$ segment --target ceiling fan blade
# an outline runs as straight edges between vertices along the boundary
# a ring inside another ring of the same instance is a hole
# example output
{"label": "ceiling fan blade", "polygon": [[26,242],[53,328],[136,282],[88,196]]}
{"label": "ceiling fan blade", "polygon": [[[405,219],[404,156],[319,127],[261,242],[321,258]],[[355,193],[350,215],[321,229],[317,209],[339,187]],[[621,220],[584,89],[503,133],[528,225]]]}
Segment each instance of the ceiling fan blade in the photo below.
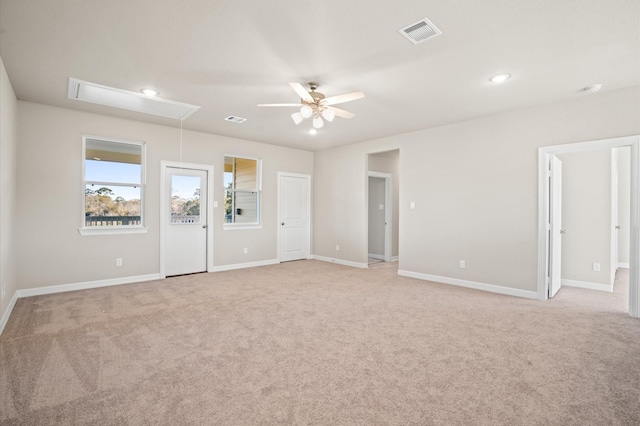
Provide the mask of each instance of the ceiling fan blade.
{"label": "ceiling fan blade", "polygon": [[334,96],[326,98],[321,103],[325,105],[330,105],[347,102],[363,98],[365,96],[363,92],[353,92],[345,94]]}
{"label": "ceiling fan blade", "polygon": [[299,103],[281,103],[279,104],[259,104],[256,106],[263,107],[299,107],[303,105]]}
{"label": "ceiling fan blade", "polygon": [[328,107],[327,109],[333,110],[336,116],[344,118],[349,119],[355,116],[355,114],[335,107]]}
{"label": "ceiling fan blade", "polygon": [[303,100],[310,102],[314,102],[313,98],[305,88],[299,83],[293,82],[289,83],[291,87],[298,95]]}

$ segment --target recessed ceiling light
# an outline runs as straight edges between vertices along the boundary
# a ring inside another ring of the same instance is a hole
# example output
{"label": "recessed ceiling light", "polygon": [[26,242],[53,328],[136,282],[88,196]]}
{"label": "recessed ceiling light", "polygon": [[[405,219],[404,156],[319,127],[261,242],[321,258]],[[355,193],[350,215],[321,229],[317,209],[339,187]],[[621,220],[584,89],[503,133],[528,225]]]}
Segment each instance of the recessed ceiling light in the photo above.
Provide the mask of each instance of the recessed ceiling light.
{"label": "recessed ceiling light", "polygon": [[159,95],[159,92],[153,89],[149,88],[144,88],[140,90],[144,95],[151,96],[155,96]]}
{"label": "recessed ceiling light", "polygon": [[248,119],[236,116],[229,116],[224,119],[227,121],[228,121],[236,123],[242,123]]}
{"label": "recessed ceiling light", "polygon": [[318,134],[318,130],[314,129],[311,129],[307,132],[311,135],[316,135]]}
{"label": "recessed ceiling light", "polygon": [[511,77],[511,75],[506,73],[502,73],[504,74],[500,74],[493,76],[490,80],[491,82],[496,83],[501,83],[507,80]]}
{"label": "recessed ceiling light", "polygon": [[583,89],[584,91],[588,92],[593,93],[597,92],[601,90],[603,86],[602,84],[593,84],[595,85],[588,86]]}

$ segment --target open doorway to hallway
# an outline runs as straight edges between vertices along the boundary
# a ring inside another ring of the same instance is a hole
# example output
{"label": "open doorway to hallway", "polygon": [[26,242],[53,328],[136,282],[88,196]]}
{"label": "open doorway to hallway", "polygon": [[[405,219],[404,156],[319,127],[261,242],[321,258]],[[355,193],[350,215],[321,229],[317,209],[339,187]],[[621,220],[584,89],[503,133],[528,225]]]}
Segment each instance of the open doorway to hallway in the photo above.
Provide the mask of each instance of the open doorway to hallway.
{"label": "open doorway to hallway", "polygon": [[560,249],[561,259],[556,268],[560,274],[562,287],[570,286],[612,292],[616,274],[619,267],[629,267],[630,199],[630,147],[625,147],[561,154],[556,157],[562,163],[561,172],[562,189],[558,198],[561,203],[562,224]]}
{"label": "open doorway to hallway", "polygon": [[[549,289],[553,286],[552,277],[557,276],[553,272],[558,267],[553,264],[558,258],[552,254],[559,252],[554,247],[555,233],[566,231],[553,223],[553,191],[551,183],[553,179],[552,172],[552,160],[558,156],[572,153],[587,152],[622,147],[630,147],[630,195],[629,200],[630,224],[627,231],[629,238],[629,261],[628,314],[634,317],[640,317],[639,271],[640,265],[638,254],[640,247],[640,209],[638,191],[640,184],[639,174],[640,154],[640,137],[636,136],[545,147],[539,148],[538,216],[538,298],[542,300],[549,298]],[[611,202],[606,218],[609,222],[609,226],[604,230],[610,244],[606,254],[602,255],[603,262],[594,261],[586,263],[591,272],[600,272],[605,261],[608,265],[607,269],[610,279],[608,286],[609,291],[613,285],[611,279],[620,262],[617,257],[613,259],[613,241],[617,230],[616,225],[612,219],[614,215],[611,211]],[[590,280],[579,278],[573,281],[585,283]],[[609,183],[609,198],[613,192]],[[587,273],[582,262],[582,273]]]}
{"label": "open doorway to hallway", "polygon": [[367,235],[368,261],[368,267],[379,266],[383,263],[398,261],[399,211],[399,150],[368,154],[367,196],[368,204],[368,231]]}

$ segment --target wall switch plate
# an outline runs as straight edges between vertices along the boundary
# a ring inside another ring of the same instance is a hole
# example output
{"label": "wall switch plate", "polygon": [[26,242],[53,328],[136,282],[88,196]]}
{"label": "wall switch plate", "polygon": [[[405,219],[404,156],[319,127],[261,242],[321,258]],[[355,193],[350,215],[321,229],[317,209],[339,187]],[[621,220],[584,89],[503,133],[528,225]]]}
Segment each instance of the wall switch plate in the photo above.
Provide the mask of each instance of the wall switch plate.
{"label": "wall switch plate", "polygon": [[213,207],[216,208],[218,207],[218,201],[213,201]]}
{"label": "wall switch plate", "polygon": [[384,204],[379,204],[379,210],[384,210]]}
{"label": "wall switch plate", "polygon": [[594,272],[595,271],[597,272],[601,271],[601,267],[600,263],[594,262],[592,267]]}
{"label": "wall switch plate", "polygon": [[245,247],[243,250],[244,255],[245,254],[248,254],[248,248]]}
{"label": "wall switch plate", "polygon": [[117,267],[121,267],[123,265],[123,261],[122,258],[116,258],[116,265]]}
{"label": "wall switch plate", "polygon": [[338,245],[336,245],[336,251],[340,251],[340,246]]}
{"label": "wall switch plate", "polygon": [[466,264],[465,260],[460,260],[459,265],[459,266],[461,269],[465,269],[466,268]]}
{"label": "wall switch plate", "polygon": [[415,209],[415,202],[411,201],[413,202],[410,202],[410,209]]}

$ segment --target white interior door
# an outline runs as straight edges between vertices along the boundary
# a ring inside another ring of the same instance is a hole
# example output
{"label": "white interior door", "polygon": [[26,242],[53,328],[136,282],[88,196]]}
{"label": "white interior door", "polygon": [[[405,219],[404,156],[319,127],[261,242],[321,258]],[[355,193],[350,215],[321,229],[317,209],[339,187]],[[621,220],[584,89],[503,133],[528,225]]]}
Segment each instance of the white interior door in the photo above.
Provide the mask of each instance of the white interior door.
{"label": "white interior door", "polygon": [[618,248],[619,230],[620,228],[618,219],[619,195],[618,197],[619,185],[618,160],[618,152],[620,148],[613,148],[611,151],[611,163],[612,167],[611,184],[611,270],[611,274],[610,281],[612,289],[615,281],[615,275],[618,268],[619,258]]}
{"label": "white interior door", "polygon": [[303,259],[309,258],[310,246],[310,222],[309,217],[310,177],[305,175],[279,174],[279,258],[281,262]]}
{"label": "white interior door", "polygon": [[207,271],[207,171],[172,167],[166,167],[164,175],[165,202],[163,207],[168,214],[164,214],[165,258],[165,275],[170,276]]}
{"label": "white interior door", "polygon": [[550,211],[549,215],[550,219],[550,264],[549,297],[554,297],[561,287],[562,234],[565,232],[562,229],[562,162],[555,156],[551,156],[550,191]]}

